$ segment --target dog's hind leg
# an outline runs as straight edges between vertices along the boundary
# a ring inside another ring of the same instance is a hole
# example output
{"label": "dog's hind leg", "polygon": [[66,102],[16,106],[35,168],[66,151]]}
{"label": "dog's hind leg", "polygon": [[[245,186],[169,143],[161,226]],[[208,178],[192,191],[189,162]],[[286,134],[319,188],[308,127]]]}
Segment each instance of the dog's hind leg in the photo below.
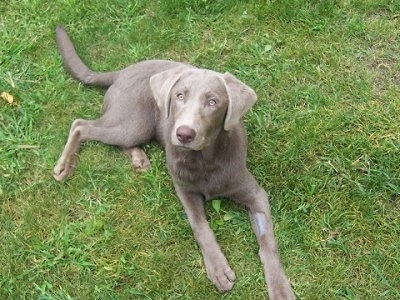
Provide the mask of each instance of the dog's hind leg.
{"label": "dog's hind leg", "polygon": [[71,175],[76,165],[76,154],[79,150],[80,144],[82,141],[82,129],[85,128],[90,121],[80,119],[76,119],[73,123],[71,127],[67,142],[61,155],[53,171],[53,175],[56,180],[60,181],[65,179]]}
{"label": "dog's hind leg", "polygon": [[133,161],[133,162],[137,160],[142,161],[141,164],[134,164],[135,169],[141,166],[141,168],[148,167],[147,163],[148,160],[142,149],[135,147],[148,141],[152,137],[137,131],[129,132],[129,126],[122,124],[114,126],[108,126],[105,118],[101,118],[96,120],[88,120],[78,119],[74,121],[71,127],[67,142],[61,155],[55,167],[53,176],[57,181],[61,181],[69,177],[72,173],[76,165],[76,155],[79,150],[81,143],[90,140],[96,140],[107,144],[119,146],[125,149],[130,149]]}

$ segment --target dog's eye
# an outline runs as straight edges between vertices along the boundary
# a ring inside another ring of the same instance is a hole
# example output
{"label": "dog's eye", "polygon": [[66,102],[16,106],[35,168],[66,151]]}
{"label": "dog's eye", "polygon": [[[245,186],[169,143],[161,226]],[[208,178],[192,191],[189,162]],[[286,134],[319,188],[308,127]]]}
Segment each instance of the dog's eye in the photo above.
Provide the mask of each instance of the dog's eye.
{"label": "dog's eye", "polygon": [[177,99],[180,100],[184,100],[184,94],[182,93],[178,93],[177,95]]}
{"label": "dog's eye", "polygon": [[214,99],[212,98],[208,100],[208,105],[211,106],[215,106],[217,103],[218,102]]}

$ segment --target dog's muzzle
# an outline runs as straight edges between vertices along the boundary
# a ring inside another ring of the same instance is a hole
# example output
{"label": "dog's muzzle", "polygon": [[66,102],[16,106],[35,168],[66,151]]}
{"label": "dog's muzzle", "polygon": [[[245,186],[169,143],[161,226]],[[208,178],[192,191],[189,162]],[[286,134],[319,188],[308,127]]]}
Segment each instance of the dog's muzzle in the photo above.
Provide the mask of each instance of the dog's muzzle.
{"label": "dog's muzzle", "polygon": [[179,142],[183,143],[181,144],[186,144],[190,143],[195,139],[196,135],[196,131],[192,128],[186,125],[181,125],[183,126],[179,126],[176,130],[176,136]]}

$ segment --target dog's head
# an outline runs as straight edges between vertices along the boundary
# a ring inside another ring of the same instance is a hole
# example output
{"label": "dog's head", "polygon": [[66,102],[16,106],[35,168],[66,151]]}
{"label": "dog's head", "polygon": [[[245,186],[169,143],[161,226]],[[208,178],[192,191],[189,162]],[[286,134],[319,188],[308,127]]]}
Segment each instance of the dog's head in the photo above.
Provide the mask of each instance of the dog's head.
{"label": "dog's head", "polygon": [[156,74],[150,78],[150,85],[155,99],[164,117],[171,118],[172,126],[170,140],[173,145],[180,146],[196,151],[201,150],[210,145],[222,130],[229,131],[240,122],[241,118],[256,101],[256,94],[252,89],[228,73],[222,74],[209,70],[192,68],[188,66],[181,66]]}

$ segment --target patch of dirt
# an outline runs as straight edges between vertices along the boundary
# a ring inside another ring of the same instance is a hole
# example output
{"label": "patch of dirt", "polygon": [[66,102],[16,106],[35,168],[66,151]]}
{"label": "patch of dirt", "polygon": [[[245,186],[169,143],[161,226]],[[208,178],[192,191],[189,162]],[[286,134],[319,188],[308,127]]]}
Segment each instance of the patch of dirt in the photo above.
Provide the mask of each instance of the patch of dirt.
{"label": "patch of dirt", "polygon": [[371,77],[373,84],[375,94],[379,95],[381,94],[395,85],[400,86],[400,69],[398,57],[400,54],[394,53],[390,55],[386,55],[383,57],[372,57],[371,61],[367,65],[367,69]]}

